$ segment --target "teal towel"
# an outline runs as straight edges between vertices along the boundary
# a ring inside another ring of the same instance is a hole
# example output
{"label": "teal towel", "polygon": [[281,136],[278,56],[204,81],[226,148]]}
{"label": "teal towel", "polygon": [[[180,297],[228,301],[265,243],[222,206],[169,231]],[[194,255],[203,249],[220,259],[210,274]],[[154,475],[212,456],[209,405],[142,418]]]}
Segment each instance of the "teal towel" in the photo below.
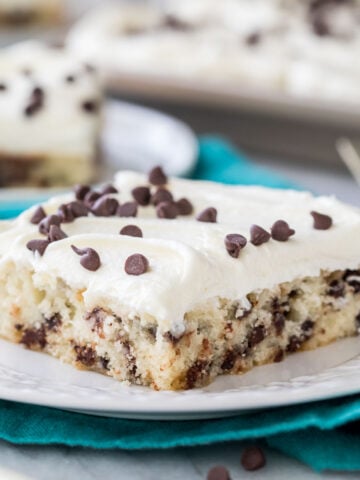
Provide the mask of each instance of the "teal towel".
{"label": "teal towel", "polygon": [[[219,442],[249,439],[263,439],[269,445],[306,463],[316,470],[360,470],[360,422],[360,395],[333,400],[251,413],[230,418],[181,422],[167,421],[161,422],[139,421],[94,417],[47,408],[4,401],[0,401],[0,438],[19,444],[36,444],[40,445],[57,444],[95,448],[148,449],[201,445]],[[225,183],[259,184],[279,188],[297,187],[292,183],[268,170],[254,165],[241,155],[230,145],[220,139],[204,138],[200,140],[199,161],[193,174],[194,178],[221,181]]]}

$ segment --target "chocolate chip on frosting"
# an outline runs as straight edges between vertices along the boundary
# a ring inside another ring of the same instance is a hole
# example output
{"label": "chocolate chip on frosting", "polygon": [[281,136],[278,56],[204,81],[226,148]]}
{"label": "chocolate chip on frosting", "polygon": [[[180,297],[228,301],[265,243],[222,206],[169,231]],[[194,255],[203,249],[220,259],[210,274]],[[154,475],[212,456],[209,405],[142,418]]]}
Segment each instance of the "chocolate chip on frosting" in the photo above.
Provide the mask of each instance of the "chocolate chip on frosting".
{"label": "chocolate chip on frosting", "polygon": [[148,187],[142,186],[141,186],[134,188],[131,193],[134,199],[139,205],[144,206],[148,206],[150,202],[151,195],[150,190]]}
{"label": "chocolate chip on frosting", "polygon": [[180,215],[191,215],[193,212],[193,206],[189,200],[185,198],[181,198],[175,202],[178,209],[179,216]]}
{"label": "chocolate chip on frosting", "polygon": [[197,220],[201,222],[216,223],[217,219],[217,211],[215,208],[211,207],[209,207],[201,212],[196,218]]}
{"label": "chocolate chip on frosting", "polygon": [[100,258],[98,254],[94,249],[90,248],[85,248],[81,249],[76,247],[77,246],[72,245],[71,247],[76,254],[80,256],[81,256],[80,264],[86,269],[90,271],[94,271],[98,270],[101,264]]}
{"label": "chocolate chip on frosting", "polygon": [[99,105],[98,105],[97,101],[93,100],[85,100],[87,101],[83,101],[81,105],[82,108],[85,112],[90,114],[97,113],[99,109]]}
{"label": "chocolate chip on frosting", "polygon": [[45,97],[44,90],[40,87],[34,87],[33,91],[32,91],[28,105],[25,108],[24,112],[25,116],[32,116],[40,111],[43,106],[44,102],[44,95]]}
{"label": "chocolate chip on frosting", "polygon": [[99,192],[93,191],[90,190],[85,196],[83,200],[85,204],[91,207],[93,203],[95,203],[101,196],[101,194]]}
{"label": "chocolate chip on frosting", "polygon": [[76,79],[75,75],[71,74],[65,76],[65,82],[71,84],[75,83]]}
{"label": "chocolate chip on frosting", "polygon": [[116,212],[118,216],[123,217],[136,217],[137,215],[137,211],[138,207],[136,202],[126,202],[123,204],[118,206],[117,212]]}
{"label": "chocolate chip on frosting", "polygon": [[60,216],[56,215],[50,215],[46,217],[39,223],[39,232],[46,235],[48,234],[50,229],[51,225],[55,225],[60,226],[61,222]]}
{"label": "chocolate chip on frosting", "polygon": [[122,228],[119,233],[122,235],[130,236],[135,237],[143,237],[142,230],[138,227],[135,225],[127,225]]}
{"label": "chocolate chip on frosting", "polygon": [[313,225],[314,229],[322,230],[326,230],[330,228],[332,225],[332,218],[329,216],[312,210],[311,214],[313,218]]}
{"label": "chocolate chip on frosting", "polygon": [[271,236],[274,240],[283,242],[288,240],[291,236],[295,234],[295,230],[291,229],[288,224],[288,223],[282,220],[279,220],[275,222],[271,228]]}
{"label": "chocolate chip on frosting", "polygon": [[74,217],[75,218],[88,216],[89,210],[85,204],[79,201],[73,201],[66,205],[71,212]]}
{"label": "chocolate chip on frosting", "polygon": [[241,250],[242,249],[246,246],[247,242],[246,238],[243,236],[239,234],[228,234],[225,238],[225,245],[226,249],[230,256],[234,258],[238,258],[239,255]]}
{"label": "chocolate chip on frosting", "polygon": [[156,206],[157,205],[162,202],[169,202],[173,201],[173,197],[172,193],[168,190],[164,188],[158,188],[158,189],[151,197],[151,203]]}
{"label": "chocolate chip on frosting", "polygon": [[105,184],[100,191],[101,196],[102,195],[115,194],[119,193],[117,189],[111,184]]}
{"label": "chocolate chip on frosting", "polygon": [[158,218],[169,219],[174,219],[176,218],[178,214],[178,210],[175,202],[170,201],[166,201],[158,204],[156,208],[156,211]]}
{"label": "chocolate chip on frosting", "polygon": [[146,257],[141,254],[133,254],[127,258],[124,268],[126,273],[130,275],[136,275],[136,276],[144,274],[148,270],[149,264],[149,263]]}
{"label": "chocolate chip on frosting", "polygon": [[148,179],[150,184],[158,186],[166,184],[168,180],[163,170],[160,166],[156,166],[158,167],[155,167],[150,171]]}
{"label": "chocolate chip on frosting", "polygon": [[48,237],[48,238],[50,242],[55,242],[63,239],[68,237],[67,236],[66,234],[59,226],[55,225],[51,225],[49,230]]}
{"label": "chocolate chip on frosting", "polygon": [[46,214],[44,210],[40,205],[34,212],[31,218],[30,217],[30,222],[33,224],[39,224],[41,220],[43,220],[46,216]]}
{"label": "chocolate chip on frosting", "polygon": [[50,242],[47,240],[39,239],[35,239],[28,242],[27,242],[26,246],[29,250],[33,252],[38,252],[42,257],[44,253]]}
{"label": "chocolate chip on frosting", "polygon": [[85,197],[91,190],[90,186],[86,185],[79,184],[74,187],[74,191],[76,199],[81,201],[84,200]]}
{"label": "chocolate chip on frosting", "polygon": [[262,245],[262,244],[267,242],[270,240],[271,236],[266,230],[261,227],[257,225],[252,225],[250,229],[250,234],[251,236],[250,241],[253,245],[258,246]]}
{"label": "chocolate chip on frosting", "polygon": [[97,216],[102,216],[106,217],[111,216],[115,214],[119,205],[117,199],[106,196],[103,196],[98,199],[94,203],[91,208],[92,213]]}

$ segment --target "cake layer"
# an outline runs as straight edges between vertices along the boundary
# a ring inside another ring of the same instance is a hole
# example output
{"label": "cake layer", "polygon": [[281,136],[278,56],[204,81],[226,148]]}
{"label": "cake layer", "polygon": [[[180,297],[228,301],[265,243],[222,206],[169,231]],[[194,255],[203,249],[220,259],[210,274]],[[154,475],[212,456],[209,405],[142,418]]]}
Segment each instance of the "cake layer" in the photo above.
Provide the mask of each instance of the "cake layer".
{"label": "cake layer", "polygon": [[79,185],[73,194],[56,197],[41,206],[26,211],[15,221],[2,223],[0,237],[0,299],[3,309],[0,334],[29,348],[42,349],[76,365],[101,371],[119,379],[160,389],[192,388],[207,383],[218,374],[243,372],[255,365],[280,360],[288,353],[303,348],[312,348],[358,332],[360,307],[360,212],[330,197],[315,197],[308,193],[252,187],[234,186],[167,178],[160,169],[154,169],[149,176],[130,172],[119,172],[114,183],[98,191]]}

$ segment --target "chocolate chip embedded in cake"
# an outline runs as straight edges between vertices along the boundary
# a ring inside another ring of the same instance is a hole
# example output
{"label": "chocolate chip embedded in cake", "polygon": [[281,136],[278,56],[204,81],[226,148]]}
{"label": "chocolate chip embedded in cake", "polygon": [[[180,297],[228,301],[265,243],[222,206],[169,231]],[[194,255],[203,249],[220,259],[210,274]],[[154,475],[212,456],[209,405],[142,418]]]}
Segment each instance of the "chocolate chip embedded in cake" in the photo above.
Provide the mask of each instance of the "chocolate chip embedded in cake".
{"label": "chocolate chip embedded in cake", "polygon": [[[85,185],[76,187],[72,193],[56,197],[23,213],[16,221],[3,223],[0,230],[0,301],[2,308],[0,335],[31,349],[44,351],[82,368],[96,371],[133,384],[149,386],[157,390],[201,388],[222,374],[241,374],[256,366],[285,360],[286,356],[305,349],[313,349],[338,339],[359,334],[360,312],[360,216],[358,211],[330,197],[315,197],[306,192],[280,191],[258,187],[228,186],[166,177],[166,187],[149,184],[148,176],[132,172],[120,172],[111,184],[95,189]],[[323,229],[315,228],[311,211],[331,218],[331,228]],[[157,191],[164,191],[168,200],[157,202],[152,200]]]}
{"label": "chocolate chip embedded in cake", "polygon": [[[66,48],[56,49],[36,41],[27,41],[3,49],[0,53],[0,76],[3,87],[0,97],[0,126],[2,133],[0,140],[0,177],[2,186],[35,186],[44,187],[73,185],[75,183],[86,183],[94,178],[95,162],[97,156],[101,123],[102,88],[97,77],[88,75],[84,70],[83,63]],[[65,76],[77,79],[70,85],[63,80]],[[1,22],[1,1],[0,3],[0,24]]]}

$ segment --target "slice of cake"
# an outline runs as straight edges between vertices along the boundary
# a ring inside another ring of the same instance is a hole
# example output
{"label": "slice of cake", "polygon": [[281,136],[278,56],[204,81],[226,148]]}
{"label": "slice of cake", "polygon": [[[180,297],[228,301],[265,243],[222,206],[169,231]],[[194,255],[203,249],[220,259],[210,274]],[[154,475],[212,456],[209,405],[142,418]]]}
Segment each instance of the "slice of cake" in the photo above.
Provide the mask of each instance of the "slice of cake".
{"label": "slice of cake", "polygon": [[60,186],[89,181],[93,178],[99,135],[101,118],[101,88],[96,73],[92,67],[77,60],[64,49],[52,48],[37,42],[25,42],[2,50],[0,56],[0,186],[28,185],[33,186]]}
{"label": "slice of cake", "polygon": [[147,176],[130,172],[118,173],[114,183],[96,191],[87,186],[77,186],[73,194],[54,198],[47,203],[31,208],[14,221],[2,224],[0,238],[0,268],[1,336],[35,350],[44,351],[78,367],[97,371],[121,380],[158,389],[189,389],[207,384],[217,376],[226,373],[242,373],[257,365],[280,361],[287,355],[302,349],[312,349],[340,338],[358,334],[360,320],[360,215],[358,210],[331,197],[315,197],[305,192],[276,190],[259,187],[227,186],[219,184],[167,178],[159,167]]}
{"label": "slice of cake", "polygon": [[4,26],[13,28],[44,25],[55,24],[60,22],[63,17],[63,11],[64,5],[62,0],[0,0],[0,24]]}

